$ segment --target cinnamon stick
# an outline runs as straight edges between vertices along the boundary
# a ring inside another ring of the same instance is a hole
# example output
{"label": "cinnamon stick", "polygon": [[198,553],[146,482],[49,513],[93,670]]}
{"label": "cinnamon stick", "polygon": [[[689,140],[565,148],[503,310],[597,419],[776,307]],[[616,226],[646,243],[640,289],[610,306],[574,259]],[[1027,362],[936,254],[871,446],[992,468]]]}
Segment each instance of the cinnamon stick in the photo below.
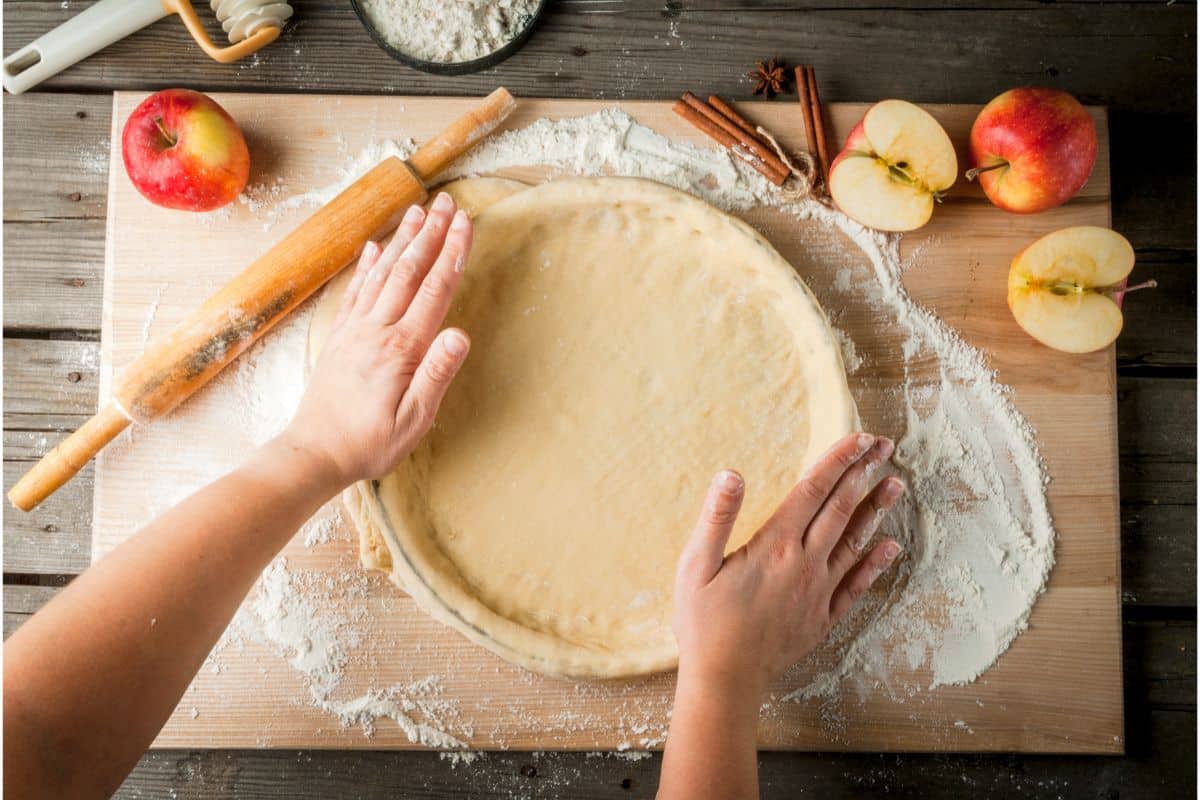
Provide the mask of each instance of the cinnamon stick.
{"label": "cinnamon stick", "polygon": [[806,71],[808,86],[808,93],[810,97],[816,140],[816,145],[821,166],[822,179],[827,179],[830,167],[830,160],[825,131],[823,110],[815,77],[815,69],[811,66],[807,66]]}
{"label": "cinnamon stick", "polygon": [[[802,66],[797,66],[794,71],[805,131],[806,143],[806,150],[815,159],[819,159],[816,149],[816,135],[809,87],[807,79],[806,68]],[[818,160],[818,170],[820,165]]]}
{"label": "cinnamon stick", "polygon": [[749,136],[753,138],[765,147],[769,147],[769,143],[758,132],[756,128],[730,105],[717,95],[709,95],[707,99],[708,104],[735,124]]}
{"label": "cinnamon stick", "polygon": [[688,90],[683,93],[683,102],[687,103],[735,139],[742,148],[754,155],[775,173],[780,173],[786,177],[788,173],[787,165],[758,139],[758,133],[746,133],[743,127],[714,108],[708,106]]}
{"label": "cinnamon stick", "polygon": [[681,99],[672,106],[673,111],[710,137],[727,148],[777,186],[783,184],[787,176],[786,168],[777,171],[744,146],[739,138]]}

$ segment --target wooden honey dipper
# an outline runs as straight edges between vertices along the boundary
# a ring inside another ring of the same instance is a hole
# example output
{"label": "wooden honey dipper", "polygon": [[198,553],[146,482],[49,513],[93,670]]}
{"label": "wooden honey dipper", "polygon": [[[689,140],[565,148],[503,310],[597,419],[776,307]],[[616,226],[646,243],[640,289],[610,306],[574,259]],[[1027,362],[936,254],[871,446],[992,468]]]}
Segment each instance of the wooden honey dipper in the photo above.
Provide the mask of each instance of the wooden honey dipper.
{"label": "wooden honey dipper", "polygon": [[394,229],[406,207],[427,200],[426,183],[497,127],[515,107],[515,100],[505,88],[498,88],[473,110],[466,113],[404,161],[394,156],[385,159],[281,240],[122,371],[115,379],[111,397],[95,416],[51,450],[11,488],[7,496],[17,508],[28,512],[65,483],[132,422],[147,423],[178,406],[358,256],[365,243]]}

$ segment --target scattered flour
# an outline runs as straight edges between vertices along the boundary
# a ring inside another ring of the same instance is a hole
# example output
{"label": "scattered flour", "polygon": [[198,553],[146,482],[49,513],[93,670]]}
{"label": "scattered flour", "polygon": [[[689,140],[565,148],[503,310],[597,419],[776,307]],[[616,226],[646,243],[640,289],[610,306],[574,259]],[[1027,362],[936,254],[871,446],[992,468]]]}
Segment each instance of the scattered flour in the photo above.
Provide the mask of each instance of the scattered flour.
{"label": "scattered flour", "polygon": [[[841,724],[837,709],[848,683],[861,696],[880,690],[901,701],[926,688],[972,681],[1001,655],[1022,630],[1053,565],[1054,531],[1045,496],[1047,478],[1030,425],[1017,411],[982,354],[909,296],[903,285],[899,238],[870,231],[816,200],[785,202],[765,180],[723,152],[673,143],[616,109],[560,121],[538,120],[527,127],[495,136],[452,167],[446,178],[491,173],[511,167],[544,166],[563,174],[615,174],[651,178],[690,192],[726,210],[741,212],[764,206],[845,239],[866,259],[862,271],[843,269],[832,276],[825,306],[866,304],[881,327],[902,332],[903,376],[882,390],[898,419],[896,460],[910,488],[902,513],[889,518],[885,528],[905,545],[907,553],[888,588],[852,614],[823,658],[807,666],[813,677],[803,688],[765,704],[764,716],[780,715],[777,701],[814,701],[831,730]],[[443,698],[437,677],[341,697],[350,651],[361,637],[362,609],[335,611],[320,585],[278,560],[262,577],[259,588],[210,659],[243,637],[267,643],[299,672],[309,689],[312,704],[370,735],[377,720],[391,719],[411,741],[445,749],[464,749],[472,734],[455,702]],[[309,306],[295,314],[241,358],[221,384],[256,444],[274,435],[289,422],[302,389]],[[621,714],[622,753],[633,759],[664,741],[671,703],[621,700],[622,688],[584,683],[573,687],[580,700],[601,698]],[[280,199],[270,196],[272,213],[325,203],[386,155],[408,156],[414,143],[377,142],[363,151],[332,185]],[[550,718],[506,699],[505,714],[566,732],[595,730],[598,720],[589,712],[565,706]],[[338,523],[317,519],[307,525],[303,541],[310,547],[326,542]],[[876,359],[863,357],[849,335],[839,332],[849,373]],[[341,578],[313,572],[322,581],[337,581],[362,572],[347,558]]]}
{"label": "scattered flour", "polygon": [[363,8],[367,16],[390,45],[405,54],[420,60],[442,63],[458,63],[482,58],[499,49],[517,36],[529,24],[541,0],[456,0],[450,3],[439,0],[364,0]]}
{"label": "scattered flour", "polygon": [[[859,633],[842,644],[835,666],[785,700],[833,695],[842,680],[853,673],[881,681],[897,668],[909,674],[924,666],[930,674],[927,687],[970,682],[993,663],[1023,629],[1053,565],[1054,531],[1045,496],[1047,477],[1031,426],[1015,408],[981,352],[966,343],[938,317],[912,300],[903,286],[898,236],[870,231],[817,200],[785,201],[763,178],[722,151],[676,143],[639,124],[619,109],[555,121],[547,119],[491,137],[449,169],[446,178],[492,173],[511,167],[544,166],[563,174],[611,174],[651,178],[699,196],[718,207],[736,212],[764,206],[843,234],[869,259],[874,275],[856,277],[846,268],[837,271],[832,288],[851,302],[865,302],[903,332],[904,378],[889,393],[902,408],[905,430],[898,438],[896,458],[909,486],[905,519],[892,522],[892,531],[908,550],[890,595],[867,614],[856,614]],[[403,152],[410,147],[388,142],[372,145],[340,184],[287,199],[293,205],[323,202],[376,162],[379,152]],[[839,331],[848,372],[855,373],[865,362],[849,336]]]}
{"label": "scattered flour", "polygon": [[141,330],[143,347],[149,343],[150,339],[151,330],[154,324],[167,284],[159,284],[152,299]]}
{"label": "scattered flour", "polygon": [[416,150],[416,142],[410,138],[404,141],[382,140],[371,144],[358,153],[344,169],[340,170],[337,180],[328,185],[316,187],[306,192],[289,196],[274,205],[273,212],[277,215],[297,208],[323,206],[349,187],[363,175],[386,158],[391,157],[406,159]]}
{"label": "scattered flour", "polygon": [[442,751],[439,755],[440,760],[447,761],[455,768],[460,765],[471,765],[486,758],[486,753],[482,751],[472,750],[464,751]]}
{"label": "scattered flour", "polygon": [[843,330],[835,326],[831,326],[841,348],[843,364],[847,374],[852,375],[858,371],[863,365],[863,358],[858,354],[856,346],[852,338]]}
{"label": "scattered flour", "polygon": [[338,533],[343,527],[343,518],[337,501],[335,500],[311,518],[301,529],[305,547],[311,548],[328,543],[338,537]]}
{"label": "scattered flour", "polygon": [[[329,579],[322,573],[289,572],[285,557],[272,562],[260,579],[251,601],[241,610],[210,658],[217,658],[230,642],[251,640],[271,647],[300,673],[309,691],[312,705],[336,717],[343,727],[360,726],[366,736],[373,736],[378,719],[391,719],[412,743],[439,749],[467,749],[467,742],[449,731],[458,715],[457,704],[441,697],[440,679],[435,674],[407,684],[372,690],[344,699],[338,697],[353,646],[360,642],[363,634],[355,625],[355,615],[345,611],[347,597],[338,598],[320,589]],[[470,728],[458,722],[453,727],[469,736]],[[355,600],[353,591],[346,594]]]}
{"label": "scattered flour", "polygon": [[242,428],[248,433],[252,445],[261,445],[282,432],[294,416],[305,386],[305,357],[308,327],[315,304],[309,302],[296,311],[256,343],[232,365],[232,388],[234,397],[230,407],[237,409]]}
{"label": "scattered flour", "polygon": [[78,152],[78,163],[80,168],[86,172],[98,175],[103,175],[107,173],[110,161],[110,140],[106,137],[93,146],[87,145],[81,147]]}

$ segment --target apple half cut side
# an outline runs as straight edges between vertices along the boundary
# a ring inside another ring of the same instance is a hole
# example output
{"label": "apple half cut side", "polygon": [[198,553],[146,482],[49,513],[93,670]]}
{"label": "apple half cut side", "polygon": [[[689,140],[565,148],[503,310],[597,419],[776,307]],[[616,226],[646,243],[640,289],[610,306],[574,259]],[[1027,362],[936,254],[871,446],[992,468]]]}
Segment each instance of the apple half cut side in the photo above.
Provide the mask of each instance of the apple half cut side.
{"label": "apple half cut side", "polygon": [[829,189],[834,201],[843,212],[863,225],[883,231],[910,231],[923,226],[930,218],[936,200],[955,183],[958,165],[954,147],[944,129],[930,114],[914,104],[899,100],[885,100],[871,107],[850,134],[843,149],[830,168]]}
{"label": "apple half cut side", "polygon": [[1126,280],[1136,262],[1133,248],[1123,236],[1107,228],[1091,226],[1077,226],[1056,231],[1039,239],[1018,254],[1011,264],[1008,282],[1008,304],[1018,324],[1035,339],[1052,348],[1071,353],[1087,353],[1102,349],[1115,341],[1123,326],[1123,314],[1114,295],[1125,289]]}

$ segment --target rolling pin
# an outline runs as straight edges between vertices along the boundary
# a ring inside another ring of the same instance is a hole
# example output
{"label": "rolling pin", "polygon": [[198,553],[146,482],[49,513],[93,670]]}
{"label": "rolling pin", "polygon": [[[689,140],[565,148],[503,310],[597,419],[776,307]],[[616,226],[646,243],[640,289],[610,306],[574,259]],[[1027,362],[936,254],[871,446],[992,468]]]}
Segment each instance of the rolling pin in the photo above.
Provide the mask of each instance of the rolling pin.
{"label": "rolling pin", "polygon": [[391,156],[373,168],[250,265],[163,338],[155,342],[115,378],[110,400],[87,422],[48,453],[12,487],[7,496],[19,510],[31,510],[70,479],[132,422],[146,423],[168,412],[189,397],[358,256],[365,243],[394,229],[404,209],[427,198],[426,183],[497,127],[515,107],[515,99],[503,88],[498,88],[473,110],[462,116],[404,161]]}

